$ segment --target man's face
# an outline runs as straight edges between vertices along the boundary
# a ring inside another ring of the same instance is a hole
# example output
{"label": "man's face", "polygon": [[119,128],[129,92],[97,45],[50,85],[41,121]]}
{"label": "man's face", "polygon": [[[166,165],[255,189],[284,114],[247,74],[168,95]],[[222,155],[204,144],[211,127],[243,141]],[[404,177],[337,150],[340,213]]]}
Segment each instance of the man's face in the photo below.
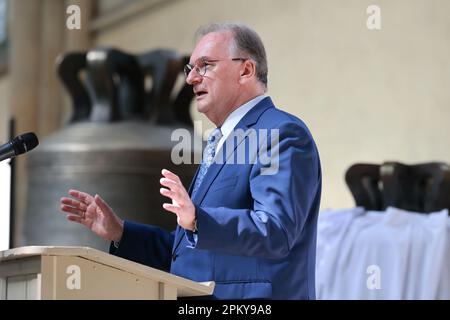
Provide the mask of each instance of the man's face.
{"label": "man's face", "polygon": [[239,82],[240,78],[240,69],[242,65],[242,61],[233,61],[232,58],[239,58],[232,55],[232,50],[233,38],[231,32],[214,32],[206,35],[200,39],[191,56],[190,65],[200,66],[206,62],[206,72],[202,77],[194,68],[187,77],[186,82],[193,86],[198,111],[205,114],[208,118],[218,126],[220,126],[232,110],[234,110],[237,106],[240,90]]}

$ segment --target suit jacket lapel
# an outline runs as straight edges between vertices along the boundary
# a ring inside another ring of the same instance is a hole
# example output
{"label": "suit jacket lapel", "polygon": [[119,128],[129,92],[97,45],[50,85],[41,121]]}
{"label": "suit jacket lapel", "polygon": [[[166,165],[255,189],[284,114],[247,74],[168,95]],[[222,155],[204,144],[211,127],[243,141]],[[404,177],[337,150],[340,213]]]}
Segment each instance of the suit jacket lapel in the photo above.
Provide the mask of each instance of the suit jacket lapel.
{"label": "suit jacket lapel", "polygon": [[[192,199],[195,204],[200,204],[203,200],[208,190],[228,159],[233,156],[234,152],[239,145],[247,137],[249,133],[247,130],[256,123],[263,112],[270,107],[274,107],[270,97],[266,97],[251,109],[239,122],[234,129],[235,134],[231,133],[227,138],[221,150],[225,149],[225,156],[220,152],[216,155],[226,161],[215,161],[209,168],[203,180],[196,193]],[[231,148],[226,149],[225,146],[233,146]],[[236,142],[231,141],[235,138],[237,138]]]}
{"label": "suit jacket lapel", "polygon": [[[267,109],[274,106],[270,97],[266,97],[251,109],[240,121],[233,130],[242,129],[244,134],[237,136],[237,141],[235,145],[231,140],[228,145],[235,147],[225,150],[225,160],[226,160],[233,155],[235,150],[248,134],[247,129],[256,123],[263,112]],[[194,204],[199,205],[203,200],[210,186],[222,169],[226,161],[222,161],[219,163],[214,162],[209,168],[202,182],[192,200]],[[184,234],[184,229],[177,225],[172,253],[175,253],[183,238]],[[192,195],[193,187],[199,171],[200,166],[199,165],[188,190],[189,195]],[[230,134],[223,145],[226,146],[228,141],[237,135]],[[223,156],[220,152],[217,156]]]}

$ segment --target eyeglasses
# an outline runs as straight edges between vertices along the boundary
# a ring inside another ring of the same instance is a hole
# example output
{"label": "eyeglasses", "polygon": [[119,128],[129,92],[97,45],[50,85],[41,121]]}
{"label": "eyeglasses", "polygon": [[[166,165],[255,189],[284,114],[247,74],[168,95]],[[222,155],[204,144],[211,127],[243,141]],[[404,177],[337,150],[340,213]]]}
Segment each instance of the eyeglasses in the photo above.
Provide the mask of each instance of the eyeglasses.
{"label": "eyeglasses", "polygon": [[200,58],[195,64],[196,65],[188,64],[184,67],[184,73],[186,78],[187,78],[192,70],[194,70],[202,77],[205,75],[208,68],[211,64],[212,63],[221,61],[225,60],[238,61],[245,61],[249,59],[243,58],[239,58],[223,59],[209,60],[204,58]]}

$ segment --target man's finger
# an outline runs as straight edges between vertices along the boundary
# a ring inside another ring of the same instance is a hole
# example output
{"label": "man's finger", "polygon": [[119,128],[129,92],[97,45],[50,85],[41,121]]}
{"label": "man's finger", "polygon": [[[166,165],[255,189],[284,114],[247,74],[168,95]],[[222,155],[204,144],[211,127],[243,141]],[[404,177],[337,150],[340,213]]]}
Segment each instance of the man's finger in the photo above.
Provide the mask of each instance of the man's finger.
{"label": "man's finger", "polygon": [[74,197],[78,199],[83,203],[87,205],[88,205],[94,201],[94,199],[90,194],[80,191],[72,189],[70,191],[69,189],[69,194]]}
{"label": "man's finger", "polygon": [[164,169],[163,168],[162,173],[164,177],[172,180],[181,184],[181,182],[178,176],[175,174],[166,169]]}
{"label": "man's finger", "polygon": [[188,193],[186,189],[179,179],[179,177],[169,171],[165,169],[164,168],[162,172],[168,174],[165,177],[160,179],[160,183],[164,186],[171,188],[173,191],[177,191],[184,195],[188,198],[190,198]]}
{"label": "man's finger", "polygon": [[77,208],[72,207],[67,205],[61,205],[60,209],[65,212],[74,214],[80,216],[84,215],[83,214],[83,211],[82,211]]}
{"label": "man's finger", "polygon": [[83,224],[82,219],[80,216],[76,215],[69,214],[68,216],[67,214],[67,219],[70,221],[76,222],[82,224]]}
{"label": "man's finger", "polygon": [[179,191],[182,187],[180,184],[175,181],[171,179],[165,178],[161,178],[160,181],[161,185],[162,185],[174,191]]}
{"label": "man's finger", "polygon": [[114,212],[113,211],[109,206],[99,195],[95,195],[94,200],[97,205],[101,209],[103,213],[110,215]]}
{"label": "man's finger", "polygon": [[87,206],[83,203],[77,200],[71,199],[73,198],[62,197],[60,200],[61,203],[67,205],[83,210],[86,210],[87,208]]}
{"label": "man's finger", "polygon": [[187,199],[181,194],[179,192],[175,192],[164,188],[160,188],[160,192],[162,195],[167,197],[171,199],[174,204],[181,208],[186,201]]}
{"label": "man's finger", "polygon": [[174,199],[176,196],[175,192],[171,191],[171,190],[164,188],[160,188],[160,192],[162,195],[167,197],[171,199]]}
{"label": "man's finger", "polygon": [[172,204],[166,203],[164,203],[163,206],[164,209],[177,215],[178,216],[180,208],[179,207]]}

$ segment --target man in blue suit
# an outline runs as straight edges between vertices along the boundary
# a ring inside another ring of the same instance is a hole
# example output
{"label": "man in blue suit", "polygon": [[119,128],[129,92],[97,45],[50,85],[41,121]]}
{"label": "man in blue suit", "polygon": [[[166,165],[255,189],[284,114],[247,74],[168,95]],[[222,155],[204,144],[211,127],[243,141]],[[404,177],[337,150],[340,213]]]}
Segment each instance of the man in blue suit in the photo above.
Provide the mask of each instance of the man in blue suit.
{"label": "man in blue suit", "polygon": [[199,40],[185,69],[186,81],[193,86],[198,110],[206,115],[217,127],[208,140],[200,167],[188,191],[184,187],[177,175],[167,170],[162,171],[161,194],[171,200],[162,207],[177,215],[178,228],[173,234],[156,227],[121,220],[101,197],[74,190],[69,192],[73,198],[61,198],[61,209],[69,214],[67,219],[81,223],[103,238],[113,241],[110,249],[113,254],[197,281],[216,281],[213,298],[224,299],[315,299],[315,262],[317,221],[321,191],[321,170],[317,148],[307,126],[296,117],[276,108],[269,97],[265,96],[267,88],[267,66],[265,49],[258,35],[246,26],[239,24],[211,24],[198,30]]}

